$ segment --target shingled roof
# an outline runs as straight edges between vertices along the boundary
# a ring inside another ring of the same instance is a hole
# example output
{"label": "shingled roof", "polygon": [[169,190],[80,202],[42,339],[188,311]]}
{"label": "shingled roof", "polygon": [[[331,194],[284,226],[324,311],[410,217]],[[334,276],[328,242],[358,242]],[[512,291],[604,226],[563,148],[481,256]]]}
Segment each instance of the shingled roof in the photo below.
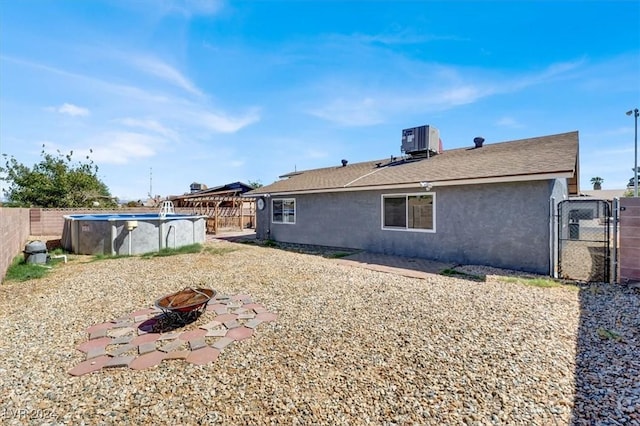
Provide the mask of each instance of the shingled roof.
{"label": "shingled roof", "polygon": [[295,172],[284,175],[283,179],[244,194],[248,196],[258,196],[262,194],[280,195],[302,193],[347,191],[397,188],[420,188],[420,182],[428,182],[435,187],[440,186],[538,180],[557,178],[569,178],[570,193],[577,193],[578,185],[578,131],[568,133],[489,144],[476,148],[463,148],[448,150],[429,158],[418,159],[398,158],[393,161],[389,158],[380,160]]}

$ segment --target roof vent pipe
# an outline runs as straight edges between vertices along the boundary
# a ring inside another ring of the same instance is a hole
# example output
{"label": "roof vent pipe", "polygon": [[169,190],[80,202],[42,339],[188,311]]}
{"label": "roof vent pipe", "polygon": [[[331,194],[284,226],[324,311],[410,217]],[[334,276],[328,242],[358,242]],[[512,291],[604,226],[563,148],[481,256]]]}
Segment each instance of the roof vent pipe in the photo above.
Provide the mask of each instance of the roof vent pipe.
{"label": "roof vent pipe", "polygon": [[346,167],[348,162],[348,160],[344,159],[341,160],[342,166],[342,167]]}
{"label": "roof vent pipe", "polygon": [[482,137],[475,137],[474,140],[473,139],[476,148],[480,148],[483,146],[483,142],[486,140]]}

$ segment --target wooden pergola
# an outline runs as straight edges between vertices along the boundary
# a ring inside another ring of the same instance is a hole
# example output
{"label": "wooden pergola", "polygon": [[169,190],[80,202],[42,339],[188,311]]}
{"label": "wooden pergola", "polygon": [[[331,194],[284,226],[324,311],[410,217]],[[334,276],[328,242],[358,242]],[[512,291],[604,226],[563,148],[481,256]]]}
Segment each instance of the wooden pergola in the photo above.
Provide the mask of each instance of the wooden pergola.
{"label": "wooden pergola", "polygon": [[240,196],[240,194],[249,190],[244,187],[230,187],[226,184],[224,187],[214,188],[194,193],[170,198],[176,208],[186,208],[191,209],[193,213],[207,216],[207,233],[211,233],[215,234],[222,230],[239,230],[255,227],[255,200],[251,198],[245,198]]}

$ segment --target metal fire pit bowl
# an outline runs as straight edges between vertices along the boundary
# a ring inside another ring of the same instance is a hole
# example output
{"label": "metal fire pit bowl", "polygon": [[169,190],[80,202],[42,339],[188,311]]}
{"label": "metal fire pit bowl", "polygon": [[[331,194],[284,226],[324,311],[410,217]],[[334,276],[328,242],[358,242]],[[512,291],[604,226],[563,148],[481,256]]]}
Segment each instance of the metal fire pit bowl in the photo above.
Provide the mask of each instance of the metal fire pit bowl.
{"label": "metal fire pit bowl", "polygon": [[195,289],[187,287],[181,291],[164,296],[155,302],[155,306],[162,310],[165,316],[173,326],[183,326],[194,321],[206,310],[206,306],[210,299],[214,297],[216,293],[214,289],[198,288]]}

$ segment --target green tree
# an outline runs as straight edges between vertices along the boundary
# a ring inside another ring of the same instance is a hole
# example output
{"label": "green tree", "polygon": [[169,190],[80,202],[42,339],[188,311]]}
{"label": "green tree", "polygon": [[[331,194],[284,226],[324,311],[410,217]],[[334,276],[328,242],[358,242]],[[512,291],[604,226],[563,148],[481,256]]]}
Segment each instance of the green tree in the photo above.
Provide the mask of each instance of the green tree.
{"label": "green tree", "polygon": [[257,181],[253,181],[249,180],[247,184],[251,187],[255,189],[262,187],[263,185],[259,180]]}
{"label": "green tree", "polygon": [[72,162],[73,151],[65,155],[58,151],[56,156],[47,152],[41,151],[42,161],[30,168],[17,161],[15,157],[2,154],[5,159],[5,167],[0,166],[1,180],[5,181],[10,185],[3,191],[8,201],[8,205],[24,207],[52,207],[61,208],[90,207],[98,204],[103,207],[116,207],[116,202],[111,196],[107,187],[97,176],[98,166],[86,155],[86,162]]}
{"label": "green tree", "polygon": [[596,190],[600,190],[601,188],[601,184],[603,183],[604,179],[600,177],[592,177],[590,181],[593,186],[593,189]]}

